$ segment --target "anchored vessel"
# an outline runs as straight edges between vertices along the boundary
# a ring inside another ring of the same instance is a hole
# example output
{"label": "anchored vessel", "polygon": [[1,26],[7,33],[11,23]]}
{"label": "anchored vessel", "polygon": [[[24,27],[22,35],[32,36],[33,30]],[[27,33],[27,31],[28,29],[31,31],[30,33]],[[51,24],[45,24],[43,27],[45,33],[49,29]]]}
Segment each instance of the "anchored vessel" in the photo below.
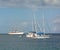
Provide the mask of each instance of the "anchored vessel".
{"label": "anchored vessel", "polygon": [[8,33],[9,34],[20,34],[21,35],[25,33],[23,32],[17,31],[17,29],[12,29],[15,30]]}
{"label": "anchored vessel", "polygon": [[[44,28],[42,33],[41,31],[39,35],[37,29],[37,24],[39,26],[36,20],[35,15],[34,13],[33,15],[34,19],[33,20],[33,27],[34,31],[30,32],[27,34],[26,33],[26,37],[33,38],[37,39],[35,38],[39,39],[50,38],[50,36],[45,34],[45,28]],[[44,17],[43,15],[43,28],[45,25],[44,21],[45,23]]]}
{"label": "anchored vessel", "polygon": [[50,37],[51,36],[42,34],[40,35],[36,33],[31,32],[27,34],[26,37],[38,39],[50,38]]}

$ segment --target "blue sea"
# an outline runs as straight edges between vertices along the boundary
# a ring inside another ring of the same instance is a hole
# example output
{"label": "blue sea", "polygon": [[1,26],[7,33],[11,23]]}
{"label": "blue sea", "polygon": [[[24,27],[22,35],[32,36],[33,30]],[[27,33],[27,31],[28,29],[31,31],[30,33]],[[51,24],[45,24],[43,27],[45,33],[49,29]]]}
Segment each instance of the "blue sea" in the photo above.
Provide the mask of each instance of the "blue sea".
{"label": "blue sea", "polygon": [[4,34],[0,34],[0,50],[60,50],[60,34],[50,34],[50,38],[48,39],[35,39],[23,37],[18,37],[21,35],[12,35]]}

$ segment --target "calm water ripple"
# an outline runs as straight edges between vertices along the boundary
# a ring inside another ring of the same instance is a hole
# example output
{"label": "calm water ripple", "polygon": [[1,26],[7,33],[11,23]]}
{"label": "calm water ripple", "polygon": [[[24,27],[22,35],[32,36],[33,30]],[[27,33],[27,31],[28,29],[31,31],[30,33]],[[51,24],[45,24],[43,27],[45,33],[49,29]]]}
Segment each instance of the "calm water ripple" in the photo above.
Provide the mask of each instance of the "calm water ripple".
{"label": "calm water ripple", "polygon": [[7,35],[0,35],[0,50],[60,50],[60,35],[51,35],[51,38],[47,39],[36,39],[24,38],[25,37],[21,38],[20,39],[19,35],[9,35],[5,34]]}

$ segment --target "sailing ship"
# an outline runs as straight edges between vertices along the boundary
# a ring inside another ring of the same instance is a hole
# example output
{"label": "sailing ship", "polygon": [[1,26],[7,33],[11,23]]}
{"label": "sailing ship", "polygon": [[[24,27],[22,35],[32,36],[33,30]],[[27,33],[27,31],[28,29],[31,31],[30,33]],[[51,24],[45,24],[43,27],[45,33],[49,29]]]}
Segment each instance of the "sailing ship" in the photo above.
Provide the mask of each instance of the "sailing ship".
{"label": "sailing ship", "polygon": [[11,35],[18,34],[23,35],[24,33],[25,32],[21,32],[16,29],[16,26],[15,28],[14,26],[13,31],[12,31],[7,34],[13,34]]}
{"label": "sailing ship", "polygon": [[[50,36],[45,34],[45,28],[44,28],[42,33],[41,31],[39,35],[37,31],[37,26],[38,24],[36,20],[35,14],[32,16],[34,17],[33,22],[34,24],[33,25],[34,31],[30,32],[25,36],[27,37],[37,39],[39,39],[50,38]],[[43,15],[43,28],[45,24],[45,22],[44,24],[45,20]]]}

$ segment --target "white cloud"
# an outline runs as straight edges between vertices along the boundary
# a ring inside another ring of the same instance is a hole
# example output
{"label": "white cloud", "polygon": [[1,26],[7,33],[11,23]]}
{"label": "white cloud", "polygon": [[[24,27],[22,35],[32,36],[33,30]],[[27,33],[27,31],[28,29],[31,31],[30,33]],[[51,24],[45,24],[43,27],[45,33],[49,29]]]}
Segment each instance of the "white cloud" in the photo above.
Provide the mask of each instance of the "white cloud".
{"label": "white cloud", "polygon": [[60,15],[57,15],[55,19],[54,17],[53,23],[55,24],[60,23]]}
{"label": "white cloud", "polygon": [[28,22],[22,22],[21,25],[25,27],[28,25]]}
{"label": "white cloud", "polygon": [[60,23],[60,19],[56,20],[54,22],[55,24]]}
{"label": "white cloud", "polygon": [[10,29],[9,30],[13,31],[15,29],[19,30],[17,31],[22,31],[27,30],[25,29],[30,26],[28,25],[29,23],[27,21],[23,21],[21,22],[15,23],[17,22],[9,24]]}
{"label": "white cloud", "polygon": [[60,0],[45,0],[45,2],[47,5],[56,6],[60,6]]}
{"label": "white cloud", "polygon": [[60,17],[56,19],[53,21],[54,26],[53,27],[53,31],[56,32],[60,32]]}
{"label": "white cloud", "polygon": [[54,7],[52,6],[60,7],[60,0],[0,0],[0,7],[25,7],[32,8],[30,7],[34,8],[38,8],[48,6],[49,7],[50,6]]}

